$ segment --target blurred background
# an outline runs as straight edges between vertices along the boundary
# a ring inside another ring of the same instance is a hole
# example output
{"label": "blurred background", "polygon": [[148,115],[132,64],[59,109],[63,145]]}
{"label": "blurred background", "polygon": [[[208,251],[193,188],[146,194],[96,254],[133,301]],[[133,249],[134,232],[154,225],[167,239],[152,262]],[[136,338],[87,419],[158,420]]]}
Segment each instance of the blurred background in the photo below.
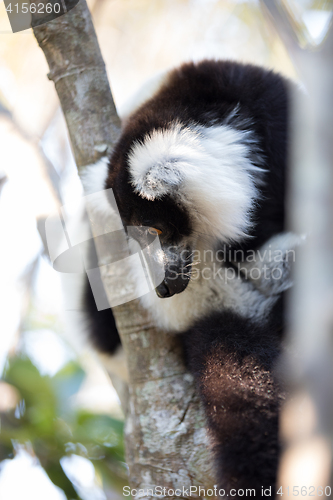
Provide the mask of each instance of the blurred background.
{"label": "blurred background", "polygon": [[[82,193],[67,135],[67,131],[53,83],[47,79],[48,67],[30,29],[12,35],[3,0],[0,2],[0,333],[0,500],[58,499],[107,500],[122,498],[121,489],[127,482],[127,470],[124,462],[123,435],[123,417],[115,391],[87,340],[86,328],[79,302],[68,311],[63,295],[64,279],[51,266],[43,246],[43,226],[45,219],[63,205],[80,197]],[[288,54],[256,0],[88,0],[117,108],[120,112],[131,95],[148,79],[185,61],[213,58],[231,59],[262,65],[297,80],[297,75]],[[323,38],[332,16],[332,3],[324,0],[291,0],[285,3],[295,20],[301,45],[317,46]]]}

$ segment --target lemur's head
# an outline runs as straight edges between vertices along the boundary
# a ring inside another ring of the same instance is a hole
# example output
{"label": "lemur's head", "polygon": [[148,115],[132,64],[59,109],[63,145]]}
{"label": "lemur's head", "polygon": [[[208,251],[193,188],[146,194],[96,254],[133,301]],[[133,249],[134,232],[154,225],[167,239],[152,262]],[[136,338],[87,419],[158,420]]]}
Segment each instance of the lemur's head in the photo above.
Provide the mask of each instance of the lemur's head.
{"label": "lemur's head", "polygon": [[207,127],[196,125],[183,125],[177,122],[166,127],[154,128],[149,132],[132,133],[135,128],[131,122],[125,128],[111,159],[106,187],[112,187],[124,226],[137,226],[136,235],[132,234],[142,245],[147,245],[148,240],[158,235],[161,245],[158,258],[164,266],[164,280],[155,290],[160,297],[169,297],[186,289],[189,282],[191,272],[192,254],[199,241],[203,242],[211,249],[217,241],[227,242],[240,240],[246,236],[250,225],[250,214],[257,192],[252,175],[259,168],[252,163],[253,152],[251,148],[253,142],[248,132],[235,129],[228,125],[222,125]]}
{"label": "lemur's head", "polygon": [[[130,236],[138,242],[142,249],[147,248],[157,236],[159,240],[159,247],[151,260],[164,268],[164,280],[155,288],[157,295],[161,298],[170,297],[185,290],[189,282],[191,270],[193,248],[196,242],[196,238],[193,221],[189,210],[177,194],[179,185],[172,180],[171,176],[165,175],[164,168],[154,164],[154,168],[148,168],[142,181],[133,177],[130,160],[125,168],[118,168],[115,176],[114,161],[111,162],[111,171],[106,186],[108,188],[112,187],[118,209],[124,225]],[[164,164],[165,170],[169,167]]]}

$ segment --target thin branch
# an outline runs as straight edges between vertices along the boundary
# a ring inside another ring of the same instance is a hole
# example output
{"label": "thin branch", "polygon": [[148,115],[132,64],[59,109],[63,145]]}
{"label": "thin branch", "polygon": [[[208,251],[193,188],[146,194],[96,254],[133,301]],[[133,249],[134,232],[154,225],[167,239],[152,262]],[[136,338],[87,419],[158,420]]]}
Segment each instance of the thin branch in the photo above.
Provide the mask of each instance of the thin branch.
{"label": "thin branch", "polygon": [[298,38],[296,34],[297,26],[293,18],[288,14],[281,1],[282,0],[260,0],[260,3],[263,8],[263,10],[271,25],[274,28],[284,44],[295,65],[296,69],[299,70],[301,65],[301,60],[305,51],[299,46]]}

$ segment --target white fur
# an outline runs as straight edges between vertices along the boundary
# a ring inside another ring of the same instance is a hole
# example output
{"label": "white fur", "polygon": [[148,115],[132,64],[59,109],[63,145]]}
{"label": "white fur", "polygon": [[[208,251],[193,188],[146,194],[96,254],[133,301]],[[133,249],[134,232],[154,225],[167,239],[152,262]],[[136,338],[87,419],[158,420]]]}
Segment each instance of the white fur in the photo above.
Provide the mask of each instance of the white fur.
{"label": "white fur", "polygon": [[129,157],[130,173],[134,189],[140,196],[149,200],[159,199],[168,194],[185,205],[195,222],[195,230],[208,236],[226,241],[245,237],[250,225],[250,214],[254,201],[258,196],[253,173],[258,177],[264,171],[250,161],[255,148],[255,142],[250,132],[237,130],[228,125],[218,125],[210,127],[196,126],[186,127],[177,123],[167,130],[155,130],[146,136],[143,143],[137,143],[132,147]]}
{"label": "white fur", "polygon": [[105,193],[105,183],[107,178],[108,172],[108,157],[103,157],[96,162],[96,163],[88,165],[82,168],[80,175],[81,181],[84,189],[85,195],[90,195],[94,193],[100,193],[96,202],[92,208],[96,209],[100,214],[108,215],[112,213],[112,210]]}
{"label": "white fur", "polygon": [[[291,275],[291,270],[294,254],[290,253],[288,261],[288,252],[293,252],[303,239],[291,233],[282,233],[270,239],[256,254],[256,261],[241,263],[240,268],[246,268],[249,272],[254,269],[261,273],[260,279],[250,280],[238,276],[234,269],[225,267],[218,261],[212,258],[210,262],[201,262],[193,266],[194,272],[193,276],[186,290],[169,298],[159,299],[154,290],[146,295],[142,295],[141,283],[137,282],[138,295],[144,308],[148,310],[155,324],[159,327],[168,331],[179,332],[184,331],[193,325],[195,321],[204,317],[213,312],[221,312],[228,309],[246,318],[261,322],[265,321],[278,298],[279,294],[292,286]],[[204,255],[204,248],[199,241],[195,256]],[[281,252],[281,260],[275,260],[276,252]],[[279,271],[276,276],[272,273],[275,269]],[[267,272],[263,267],[267,266]]]}
{"label": "white fur", "polygon": [[96,162],[92,164],[86,166],[81,169],[80,173],[80,177],[84,188],[85,194],[89,194],[100,191],[105,189],[105,184],[108,172],[108,159],[106,156],[101,158]]}
{"label": "white fur", "polygon": [[[186,290],[169,298],[159,299],[154,291],[141,297],[141,303],[150,313],[155,324],[162,329],[175,332],[181,332],[192,326],[196,320],[201,319],[213,312],[221,312],[228,309],[242,316],[250,319],[264,321],[277,299],[277,296],[266,296],[256,289],[252,283],[232,274],[230,270],[218,264],[216,269],[221,269],[222,279],[213,277],[208,279],[201,277],[196,280],[191,280]],[[214,271],[213,267],[206,266],[204,276],[213,276]]]}
{"label": "white fur", "polygon": [[107,157],[103,157],[95,163],[88,165],[82,169],[80,176],[84,188],[85,196],[84,200],[87,212],[88,212],[93,231],[94,237],[109,232],[124,229],[115,199],[111,188],[106,189],[105,184],[108,173],[108,165],[109,161]]}

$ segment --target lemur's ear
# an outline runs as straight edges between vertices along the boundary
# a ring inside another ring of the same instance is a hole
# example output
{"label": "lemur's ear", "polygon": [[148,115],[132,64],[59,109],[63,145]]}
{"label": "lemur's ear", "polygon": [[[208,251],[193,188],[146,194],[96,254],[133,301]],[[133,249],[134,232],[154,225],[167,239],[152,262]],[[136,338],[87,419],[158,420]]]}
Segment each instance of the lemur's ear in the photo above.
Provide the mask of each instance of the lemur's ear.
{"label": "lemur's ear", "polygon": [[159,199],[179,187],[183,180],[183,178],[177,161],[167,160],[158,163],[147,169],[140,169],[141,171],[132,172],[132,184],[136,192],[143,198],[150,200]]}
{"label": "lemur's ear", "polygon": [[147,134],[143,140],[134,144],[128,156],[129,169],[133,188],[141,197],[151,200],[162,198],[165,194],[173,193],[179,188],[184,179],[188,166],[193,156],[193,150],[198,143],[197,134],[188,128],[184,128],[178,122],[168,129],[159,130],[154,130]]}

